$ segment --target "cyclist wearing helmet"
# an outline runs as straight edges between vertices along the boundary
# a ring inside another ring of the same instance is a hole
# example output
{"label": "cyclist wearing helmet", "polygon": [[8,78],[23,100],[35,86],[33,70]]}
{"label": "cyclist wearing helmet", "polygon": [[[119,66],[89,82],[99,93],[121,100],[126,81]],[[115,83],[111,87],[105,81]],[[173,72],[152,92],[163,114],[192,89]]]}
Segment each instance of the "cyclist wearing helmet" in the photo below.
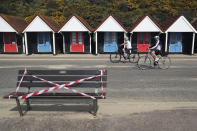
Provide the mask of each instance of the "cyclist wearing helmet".
{"label": "cyclist wearing helmet", "polygon": [[124,39],[124,43],[123,43],[119,46],[124,46],[123,50],[124,54],[125,61],[127,61],[128,57],[128,53],[130,52],[131,54],[131,50],[132,48],[131,43],[126,36]]}
{"label": "cyclist wearing helmet", "polygon": [[155,63],[154,61],[154,65],[156,65],[159,59],[157,56],[159,53],[160,55],[161,49],[161,44],[159,38],[159,36],[155,36],[154,39],[155,39],[155,43],[154,46],[150,47],[149,49],[151,53],[151,55],[154,59]]}

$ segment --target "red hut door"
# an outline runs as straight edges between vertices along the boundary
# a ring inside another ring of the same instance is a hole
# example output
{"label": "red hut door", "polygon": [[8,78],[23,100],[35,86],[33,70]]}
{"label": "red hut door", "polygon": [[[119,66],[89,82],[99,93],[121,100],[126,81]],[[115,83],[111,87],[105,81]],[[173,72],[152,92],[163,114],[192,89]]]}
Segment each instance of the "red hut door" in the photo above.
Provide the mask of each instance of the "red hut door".
{"label": "red hut door", "polygon": [[18,52],[17,44],[16,39],[16,33],[9,32],[7,33],[3,33],[4,47],[4,52]]}
{"label": "red hut door", "polygon": [[81,32],[72,32],[71,35],[71,45],[70,49],[71,47],[71,52],[84,52],[84,46],[83,33]]}
{"label": "red hut door", "polygon": [[138,33],[138,52],[148,52],[147,48],[151,47],[150,46],[151,37],[151,33]]}

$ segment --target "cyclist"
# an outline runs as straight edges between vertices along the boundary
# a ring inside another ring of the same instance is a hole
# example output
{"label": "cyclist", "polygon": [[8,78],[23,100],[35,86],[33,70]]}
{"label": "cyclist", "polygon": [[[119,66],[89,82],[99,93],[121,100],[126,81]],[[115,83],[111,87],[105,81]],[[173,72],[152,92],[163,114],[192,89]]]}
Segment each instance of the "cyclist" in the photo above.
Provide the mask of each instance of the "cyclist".
{"label": "cyclist", "polygon": [[124,58],[125,60],[124,61],[126,62],[128,58],[128,53],[131,53],[131,49],[132,49],[131,43],[126,36],[124,39],[124,43],[123,43],[119,46],[124,46],[124,48],[122,49],[124,53]]}
{"label": "cyclist", "polygon": [[147,49],[149,49],[151,53],[150,52],[151,55],[154,59],[154,65],[157,65],[159,58],[156,56],[161,53],[161,44],[159,38],[159,36],[155,36],[154,39],[155,39],[155,43],[154,46],[153,46],[149,48]]}

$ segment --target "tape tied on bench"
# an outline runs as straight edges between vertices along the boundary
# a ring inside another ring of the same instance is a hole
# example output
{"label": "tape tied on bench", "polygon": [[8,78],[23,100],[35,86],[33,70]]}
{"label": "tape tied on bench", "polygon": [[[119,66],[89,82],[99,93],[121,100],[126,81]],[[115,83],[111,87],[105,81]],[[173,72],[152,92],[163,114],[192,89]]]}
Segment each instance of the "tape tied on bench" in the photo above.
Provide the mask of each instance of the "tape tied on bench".
{"label": "tape tied on bench", "polygon": [[101,80],[101,85],[102,95],[101,96],[103,100],[104,98],[104,96],[103,91],[104,93],[103,86],[103,82],[102,78],[104,74],[105,70],[100,70],[101,72],[101,76],[100,74]]}
{"label": "tape tied on bench", "polygon": [[13,95],[9,95],[8,97],[9,99],[13,96],[17,96],[17,94],[18,92],[24,77],[27,73],[27,69],[25,68],[24,72],[18,85],[15,92],[14,91]]}

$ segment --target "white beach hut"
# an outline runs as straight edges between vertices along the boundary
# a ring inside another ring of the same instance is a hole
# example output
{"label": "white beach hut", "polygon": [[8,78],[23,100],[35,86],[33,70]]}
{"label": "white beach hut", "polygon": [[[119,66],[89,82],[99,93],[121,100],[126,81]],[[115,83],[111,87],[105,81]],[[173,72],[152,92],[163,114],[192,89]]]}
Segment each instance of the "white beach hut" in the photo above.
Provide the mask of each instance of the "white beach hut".
{"label": "white beach hut", "polygon": [[64,24],[63,24],[58,32],[62,34],[63,38],[63,53],[90,53],[92,52],[91,33],[93,30],[90,26],[84,19],[79,16],[75,14],[74,14],[66,20]]}
{"label": "white beach hut", "polygon": [[16,17],[14,16],[10,16],[2,14],[0,16],[0,52],[3,53],[23,53],[24,46],[22,40],[22,36],[21,32],[22,32],[26,24],[27,24],[23,18]]}
{"label": "white beach hut", "polygon": [[127,29],[121,24],[119,20],[114,17],[114,16],[110,14],[110,15],[105,18],[97,27],[94,32],[95,32],[95,53],[108,53],[117,51],[119,45],[124,42],[124,37],[126,37]]}
{"label": "white beach hut", "polygon": [[26,53],[26,54],[37,53],[53,53],[55,56],[56,52],[55,34],[58,31],[59,27],[57,23],[55,22],[50,18],[46,16],[39,15],[35,15],[34,17],[25,28],[23,31],[25,37]]}
{"label": "white beach hut", "polygon": [[166,52],[173,53],[180,53],[193,54],[194,52],[194,43],[196,30],[195,29],[188,21],[183,15],[179,16],[171,17],[165,20],[162,24],[165,34],[166,32],[165,50]]}

